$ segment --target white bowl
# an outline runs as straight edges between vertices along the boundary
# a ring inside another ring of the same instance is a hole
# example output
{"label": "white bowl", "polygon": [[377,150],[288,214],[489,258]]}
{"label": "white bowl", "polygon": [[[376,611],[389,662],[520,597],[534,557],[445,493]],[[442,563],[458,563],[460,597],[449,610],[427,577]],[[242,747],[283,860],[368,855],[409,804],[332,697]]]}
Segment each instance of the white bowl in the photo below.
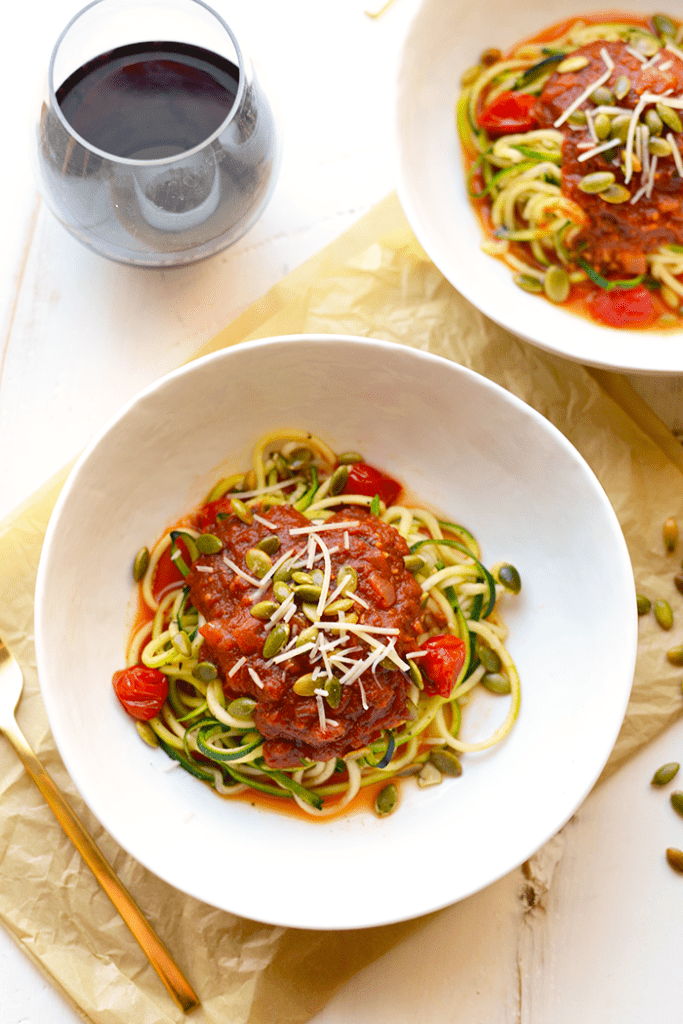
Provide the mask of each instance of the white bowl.
{"label": "white bowl", "polygon": [[[413,349],[368,339],[304,335],[242,344],[189,364],[149,387],[123,409],[90,445],[69,477],[50,521],[39,570],[36,594],[36,645],[41,684],[53,734],[68,771],[91,810],[124,849],[167,882],[210,904],[256,920],[306,928],[353,928],[410,918],[459,900],[516,868],[560,828],[588,793],[609,756],[623,717],[633,675],[636,641],[635,591],[628,554],[615,514],[591,470],[571,445],[548,421],[497,385],[453,363]],[[367,808],[327,822],[304,820],[220,797],[181,770],[169,772],[166,754],[145,746],[115,698],[110,677],[122,665],[131,616],[133,554],[201,500],[217,477],[250,463],[252,445],[264,432],[289,425],[317,432],[338,451],[354,449],[405,482],[418,496],[473,529],[487,564],[509,559],[522,574],[520,599],[506,601],[503,613],[511,628],[509,648],[522,676],[522,708],[512,734],[483,755],[467,756],[462,777],[422,791],[408,781],[397,813],[379,820]]]}
{"label": "white bowl", "polygon": [[[456,289],[492,320],[543,349],[586,364],[635,372],[683,373],[683,330],[643,331],[610,328],[579,317],[515,286],[512,271],[499,259],[481,252],[482,228],[467,194],[463,160],[455,119],[455,105],[461,89],[461,72],[476,63],[482,50],[494,46],[503,50],[555,23],[597,9],[586,0],[495,0],[483,7],[480,0],[461,0],[457,3],[425,0],[407,35],[399,71],[396,101],[396,171],[398,196],[413,231],[430,258]],[[652,13],[655,8],[645,0],[626,0],[616,6],[623,11]]]}

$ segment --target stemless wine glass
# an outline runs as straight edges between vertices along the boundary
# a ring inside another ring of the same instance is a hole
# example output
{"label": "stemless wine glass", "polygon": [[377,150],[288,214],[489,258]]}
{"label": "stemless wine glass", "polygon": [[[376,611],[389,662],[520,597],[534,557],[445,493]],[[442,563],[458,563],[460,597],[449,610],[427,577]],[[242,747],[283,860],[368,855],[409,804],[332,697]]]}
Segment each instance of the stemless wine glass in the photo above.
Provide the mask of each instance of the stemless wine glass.
{"label": "stemless wine glass", "polygon": [[233,243],[255,222],[271,196],[279,168],[280,144],[274,114],[251,65],[227,23],[202,0],[96,0],[71,19],[53,49],[35,140],[34,166],[41,194],[62,224],[92,251],[117,261],[148,267],[187,264],[211,255]]}

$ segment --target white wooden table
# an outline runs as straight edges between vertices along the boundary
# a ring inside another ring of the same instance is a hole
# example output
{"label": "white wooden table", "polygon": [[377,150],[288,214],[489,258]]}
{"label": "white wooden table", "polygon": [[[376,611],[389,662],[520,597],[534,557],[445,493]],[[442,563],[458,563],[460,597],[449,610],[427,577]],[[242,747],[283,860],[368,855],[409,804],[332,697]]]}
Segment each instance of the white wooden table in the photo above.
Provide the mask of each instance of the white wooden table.
{"label": "white wooden table", "polygon": [[[418,0],[398,0],[378,21],[366,17],[363,0],[245,0],[238,5],[242,39],[268,80],[281,110],[286,142],[277,192],[259,223],[233,248],[191,268],[146,272],[108,262],[86,251],[61,228],[37,199],[27,151],[39,86],[54,38],[81,4],[78,0],[35,0],[11,5],[0,72],[4,130],[0,182],[4,208],[0,276],[0,518],[5,515],[83,448],[105,419],[141,387],[179,364],[288,272],[340,234],[393,189],[391,124],[396,61]],[[427,928],[351,981],[315,1019],[315,1024],[349,1024],[364,1018],[382,1024],[571,1024],[586,1020],[607,1024],[680,1022],[683,999],[682,943],[683,879],[664,862],[666,846],[683,846],[683,823],[649,783],[653,770],[665,761],[683,759],[683,722],[674,726],[589,797],[566,828],[534,858],[529,878],[519,870],[447,911]],[[0,930],[0,1024],[73,1024],[80,1019]],[[634,384],[671,426],[681,426],[683,406],[678,380],[635,380]],[[228,0],[215,0],[215,6],[230,20]]]}

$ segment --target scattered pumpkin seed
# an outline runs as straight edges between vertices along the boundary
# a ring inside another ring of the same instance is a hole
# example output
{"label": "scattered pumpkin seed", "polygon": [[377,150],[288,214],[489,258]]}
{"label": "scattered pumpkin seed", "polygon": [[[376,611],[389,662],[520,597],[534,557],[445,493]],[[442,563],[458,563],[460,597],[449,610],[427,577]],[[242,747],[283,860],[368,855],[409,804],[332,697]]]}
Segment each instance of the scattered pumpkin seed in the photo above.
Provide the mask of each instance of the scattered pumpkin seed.
{"label": "scattered pumpkin seed", "polygon": [[680,815],[683,816],[683,791],[677,790],[670,795],[670,802],[675,811]]}
{"label": "scattered pumpkin seed", "polygon": [[291,592],[290,586],[283,582],[279,581],[273,584],[273,595],[276,601],[281,604],[288,597]]}
{"label": "scattered pumpkin seed", "polygon": [[627,115],[617,115],[611,122],[611,138],[617,138],[623,142],[627,141],[628,132],[630,123],[630,117]]}
{"label": "scattered pumpkin seed", "polygon": [[668,784],[676,775],[680,767],[679,763],[672,762],[661,766],[654,774],[651,780],[651,785],[656,786],[662,786]]}
{"label": "scattered pumpkin seed", "polygon": [[413,683],[422,691],[424,685],[423,681],[422,674],[416,662],[408,657],[407,661],[409,666],[409,674]]}
{"label": "scattered pumpkin seed", "polygon": [[620,204],[627,201],[631,198],[631,194],[628,188],[621,184],[614,184],[599,193],[599,197],[605,201],[614,204]]}
{"label": "scattered pumpkin seed", "polygon": [[334,496],[341,494],[348,480],[349,474],[349,470],[347,465],[339,465],[334,471],[331,476],[328,491],[329,495]]}
{"label": "scattered pumpkin seed", "polygon": [[521,589],[521,579],[519,574],[515,567],[508,563],[504,563],[498,568],[497,579],[503,585],[505,589],[515,594],[519,593]]}
{"label": "scattered pumpkin seed", "polygon": [[558,265],[551,265],[545,273],[543,285],[546,296],[553,302],[558,304],[564,302],[568,297],[570,290],[570,283],[566,270]]}
{"label": "scattered pumpkin seed", "polygon": [[197,679],[204,682],[209,682],[217,678],[218,673],[216,667],[213,663],[206,661],[202,661],[193,667],[192,672],[192,676]]}
{"label": "scattered pumpkin seed", "polygon": [[590,96],[591,101],[597,106],[610,106],[614,104],[614,96],[610,89],[604,86],[598,86]]}
{"label": "scattered pumpkin seed", "polygon": [[350,598],[338,598],[326,606],[323,612],[324,616],[335,615],[342,611],[346,611],[353,607],[354,601]]}
{"label": "scattered pumpkin seed", "polygon": [[[317,603],[304,602],[301,606],[301,609],[305,616],[313,623],[317,622],[319,618],[317,612]],[[347,621],[350,621],[350,615]]]}
{"label": "scattered pumpkin seed", "polygon": [[660,157],[666,157],[670,155],[672,151],[670,145],[666,139],[655,136],[649,139],[648,144],[648,149],[651,154]]}
{"label": "scattered pumpkin seed", "polygon": [[676,110],[663,103],[656,103],[655,110],[662,122],[674,132],[679,133],[683,132],[683,122]]}
{"label": "scattered pumpkin seed", "polygon": [[673,612],[668,602],[663,599],[657,599],[654,603],[654,614],[657,621],[661,628],[668,630],[672,628],[673,624]]}
{"label": "scattered pumpkin seed", "polygon": [[672,868],[678,872],[683,873],[683,851],[676,848],[667,848],[666,853],[666,857],[667,861]]}
{"label": "scattered pumpkin seed", "polygon": [[329,706],[333,709],[338,708],[341,701],[342,692],[341,683],[336,677],[331,677],[325,685],[325,688],[327,695],[325,699]]}
{"label": "scattered pumpkin seed", "polygon": [[142,547],[137,553],[134,560],[133,569],[133,577],[135,582],[140,582],[145,575],[149,566],[150,554],[147,547]]}
{"label": "scattered pumpkin seed", "polygon": [[542,282],[537,278],[531,275],[523,274],[516,274],[513,279],[515,284],[516,284],[525,291],[536,293],[541,293],[543,290]]}
{"label": "scattered pumpkin seed", "polygon": [[494,650],[484,643],[478,640],[475,646],[476,653],[481,663],[487,672],[494,673],[499,673],[501,666],[501,661],[498,655]]}
{"label": "scattered pumpkin seed", "polygon": [[657,13],[652,18],[652,22],[657,34],[665,40],[669,39],[674,39],[676,35],[676,28],[670,18],[666,15]]}
{"label": "scattered pumpkin seed", "polygon": [[575,126],[583,126],[587,124],[587,119],[585,111],[581,110],[575,110],[568,118],[569,123]]}
{"label": "scattered pumpkin seed", "polygon": [[356,570],[353,566],[347,565],[343,565],[338,571],[336,576],[337,584],[341,585],[343,580],[345,580],[343,587],[343,593],[352,593],[356,591],[358,586],[358,575]]}
{"label": "scattered pumpkin seed", "polygon": [[675,575],[673,580],[677,590],[681,593],[683,593],[683,572],[680,572]]}
{"label": "scattered pumpkin seed", "polygon": [[297,695],[304,696],[313,696],[316,688],[322,688],[328,677],[321,676],[315,679],[312,673],[308,673],[299,677],[294,683],[292,689]]}
{"label": "scattered pumpkin seed", "polygon": [[288,623],[280,621],[269,632],[263,644],[262,653],[263,658],[267,660],[275,656],[288,641],[290,633],[290,627]]}
{"label": "scattered pumpkin seed", "polygon": [[318,627],[310,626],[303,630],[296,636],[295,647],[299,647],[310,642],[314,644],[318,636]]}
{"label": "scattered pumpkin seed", "polygon": [[667,651],[666,654],[667,659],[673,666],[683,666],[683,644],[675,646]]}
{"label": "scattered pumpkin seed", "polygon": [[[337,461],[339,465],[348,465],[364,461],[364,458],[359,452],[349,451],[338,456]],[[476,68],[477,74],[479,73],[479,68]]]}
{"label": "scattered pumpkin seed", "polygon": [[270,555],[276,553],[280,548],[280,540],[278,536],[274,534],[272,534],[261,539],[255,546],[256,548],[265,552]]}
{"label": "scattered pumpkin seed", "polygon": [[679,533],[677,522],[673,517],[669,517],[665,522],[662,529],[662,535],[664,544],[666,551],[670,553],[674,552],[677,546]]}
{"label": "scattered pumpkin seed", "polygon": [[380,817],[386,816],[390,814],[395,810],[398,800],[398,794],[396,785],[391,783],[381,789],[377,795],[374,804],[374,811]]}
{"label": "scattered pumpkin seed", "polygon": [[284,582],[286,583],[290,581],[292,577],[291,563],[285,562],[279,566],[272,577],[274,583],[277,582]]}
{"label": "scattered pumpkin seed", "polygon": [[430,751],[429,760],[442,774],[454,777],[458,777],[462,775],[462,765],[459,759],[455,753],[446,749],[440,750],[439,749]]}
{"label": "scattered pumpkin seed", "polygon": [[273,601],[268,600],[255,603],[250,610],[251,616],[259,620],[264,621],[270,619],[271,615],[277,610],[278,604]]}
{"label": "scattered pumpkin seed", "polygon": [[601,112],[594,118],[594,129],[598,139],[601,141],[608,139],[611,133],[611,119],[606,113]]}
{"label": "scattered pumpkin seed", "polygon": [[236,498],[231,498],[230,503],[232,511],[241,521],[247,525],[251,525],[253,522],[253,514],[241,500]]}
{"label": "scattered pumpkin seed", "polygon": [[223,544],[221,540],[213,534],[207,533],[199,535],[196,539],[197,548],[201,554],[215,554],[223,548]]}
{"label": "scattered pumpkin seed", "polygon": [[630,90],[631,86],[630,79],[626,76],[623,75],[618,77],[614,85],[614,95],[617,100],[621,100],[625,98]]}
{"label": "scattered pumpkin seed", "polygon": [[299,585],[308,584],[312,585],[314,582],[313,576],[309,573],[299,570],[295,570],[291,575],[292,582]]}
{"label": "scattered pumpkin seed", "polygon": [[482,677],[481,682],[484,687],[493,693],[505,695],[511,693],[511,684],[509,679],[500,673],[486,672]]}
{"label": "scattered pumpkin seed", "polygon": [[250,718],[256,706],[257,702],[252,698],[244,696],[235,699],[228,705],[227,710],[230,715],[236,718],[246,719]]}
{"label": "scattered pumpkin seed", "polygon": [[[650,599],[645,596],[641,594],[637,594],[637,605],[638,615],[641,616],[646,614],[650,611],[651,607],[651,603]],[[682,576],[683,579],[683,573]]]}
{"label": "scattered pumpkin seed", "polygon": [[438,784],[442,782],[442,776],[440,771],[428,760],[423,766],[417,778],[417,785],[422,788],[429,786]]}
{"label": "scattered pumpkin seed", "polygon": [[295,596],[299,598],[306,603],[317,602],[321,595],[322,591],[321,587],[312,583],[297,584],[292,588]]}
{"label": "scattered pumpkin seed", "polygon": [[644,115],[644,120],[649,129],[651,136],[660,136],[663,130],[663,121],[655,109],[649,108]]}
{"label": "scattered pumpkin seed", "polygon": [[481,55],[480,59],[480,63],[485,66],[490,66],[496,63],[502,59],[502,52],[497,48],[490,47],[484,50]]}
{"label": "scattered pumpkin seed", "polygon": [[262,579],[272,567],[272,560],[266,552],[256,548],[250,548],[245,554],[245,561],[248,568],[256,578]]}
{"label": "scattered pumpkin seed", "polygon": [[581,191],[588,194],[600,193],[615,183],[615,175],[611,172],[595,172],[586,175],[579,181],[578,186]]}
{"label": "scattered pumpkin seed", "polygon": [[659,41],[650,33],[638,28],[631,30],[628,34],[628,43],[646,57],[651,57],[660,50],[660,46]]}
{"label": "scattered pumpkin seed", "polygon": [[557,72],[561,74],[577,71],[585,67],[589,64],[589,60],[587,57],[580,55],[571,55],[561,62],[557,67]]}
{"label": "scattered pumpkin seed", "polygon": [[461,76],[461,86],[465,88],[474,83],[481,72],[481,65],[475,65],[465,70]]}

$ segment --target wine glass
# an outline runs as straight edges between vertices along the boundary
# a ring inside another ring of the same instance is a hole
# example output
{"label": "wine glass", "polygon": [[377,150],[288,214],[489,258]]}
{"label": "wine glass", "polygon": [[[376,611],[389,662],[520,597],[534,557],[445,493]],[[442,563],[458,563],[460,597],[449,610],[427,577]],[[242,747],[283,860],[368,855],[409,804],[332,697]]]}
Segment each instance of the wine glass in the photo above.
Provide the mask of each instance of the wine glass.
{"label": "wine glass", "polygon": [[202,0],[95,0],[68,23],[53,49],[35,137],[33,161],[40,192],[61,223],[93,252],[117,261],[147,267],[187,264],[212,255],[236,241],[258,218],[272,194],[279,168],[280,146],[275,116],[252,66],[228,24]]}

